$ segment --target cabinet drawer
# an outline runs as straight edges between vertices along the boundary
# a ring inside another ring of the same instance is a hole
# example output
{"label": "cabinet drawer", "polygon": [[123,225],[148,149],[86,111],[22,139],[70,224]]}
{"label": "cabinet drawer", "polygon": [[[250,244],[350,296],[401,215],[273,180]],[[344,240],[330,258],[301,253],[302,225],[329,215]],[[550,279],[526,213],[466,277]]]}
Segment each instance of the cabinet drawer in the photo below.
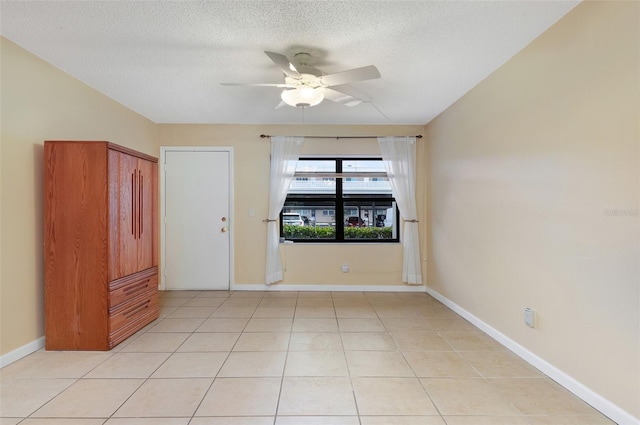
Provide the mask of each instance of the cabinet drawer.
{"label": "cabinet drawer", "polygon": [[151,311],[146,315],[141,316],[137,318],[136,322],[127,324],[121,328],[114,332],[110,334],[109,339],[109,349],[111,349],[125,340],[145,326],[158,318],[157,309],[154,315]]}
{"label": "cabinet drawer", "polygon": [[150,290],[150,291],[136,298],[117,307],[111,311],[109,316],[110,332],[112,336],[122,329],[131,327],[137,330],[146,324],[145,321],[149,322],[156,319],[159,311],[158,306],[158,295],[156,290]]}
{"label": "cabinet drawer", "polygon": [[155,268],[148,271],[135,274],[115,281],[110,284],[109,301],[109,309],[116,307],[122,303],[137,297],[151,289],[155,290],[157,289],[158,281],[157,269]]}
{"label": "cabinet drawer", "polygon": [[109,350],[125,340],[129,337],[137,332],[145,326],[157,319],[160,314],[156,303],[154,308],[152,304],[150,307],[134,317],[130,319],[131,321],[123,323],[121,327],[117,329],[112,329],[109,336]]}

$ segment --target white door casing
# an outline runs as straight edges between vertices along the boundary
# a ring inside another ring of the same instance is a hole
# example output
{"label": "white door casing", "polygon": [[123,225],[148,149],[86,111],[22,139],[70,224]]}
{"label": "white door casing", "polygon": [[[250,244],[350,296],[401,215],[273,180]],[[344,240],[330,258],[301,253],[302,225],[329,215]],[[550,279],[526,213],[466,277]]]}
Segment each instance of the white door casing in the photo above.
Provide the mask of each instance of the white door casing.
{"label": "white door casing", "polygon": [[233,242],[232,205],[232,148],[194,147],[162,147],[161,152],[161,256],[162,266],[160,289],[171,290],[227,290],[231,288],[233,266],[232,249]]}

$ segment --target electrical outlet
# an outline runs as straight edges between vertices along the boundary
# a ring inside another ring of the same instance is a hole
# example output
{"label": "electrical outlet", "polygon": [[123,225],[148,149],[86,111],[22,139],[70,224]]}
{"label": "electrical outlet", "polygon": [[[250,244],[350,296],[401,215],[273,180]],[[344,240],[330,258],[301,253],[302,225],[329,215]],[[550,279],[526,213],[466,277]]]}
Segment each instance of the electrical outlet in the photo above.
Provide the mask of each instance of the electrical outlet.
{"label": "electrical outlet", "polygon": [[535,312],[533,309],[529,308],[525,308],[524,313],[524,321],[526,325],[532,328],[535,328]]}
{"label": "electrical outlet", "polygon": [[347,263],[344,263],[342,266],[342,272],[345,273],[349,272],[349,267]]}

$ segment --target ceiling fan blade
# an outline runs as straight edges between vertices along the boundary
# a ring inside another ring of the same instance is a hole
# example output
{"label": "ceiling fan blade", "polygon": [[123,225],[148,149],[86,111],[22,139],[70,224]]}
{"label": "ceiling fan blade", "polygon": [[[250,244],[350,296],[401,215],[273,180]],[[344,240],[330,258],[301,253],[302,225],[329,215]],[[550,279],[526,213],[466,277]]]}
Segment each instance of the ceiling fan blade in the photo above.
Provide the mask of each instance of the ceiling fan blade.
{"label": "ceiling fan blade", "polygon": [[279,105],[276,105],[275,109],[279,109],[287,105],[284,101],[281,100],[278,104]]}
{"label": "ceiling fan blade", "polygon": [[338,86],[332,86],[330,90],[336,91],[341,93],[363,101],[371,101],[371,98],[369,96],[362,92],[349,85],[340,85]]}
{"label": "ceiling fan blade", "polygon": [[285,84],[267,83],[220,83],[221,85],[226,86],[250,86],[271,87],[283,87],[281,88],[293,87],[293,86]]}
{"label": "ceiling fan blade", "polygon": [[328,88],[324,88],[325,99],[351,107],[361,104],[362,100],[358,98],[340,91]]}
{"label": "ceiling fan blade", "polygon": [[327,75],[324,75],[319,78],[323,85],[328,87],[333,86],[351,83],[353,82],[374,79],[380,78],[381,74],[375,66],[372,65],[358,68]]}
{"label": "ceiling fan blade", "polygon": [[301,77],[300,73],[296,69],[294,65],[287,59],[287,57],[281,54],[267,51],[265,53],[282,71],[286,75],[297,79]]}
{"label": "ceiling fan blade", "polygon": [[325,88],[325,98],[350,107],[356,106],[363,102],[371,102],[371,97],[348,85],[341,85],[339,86],[335,86],[331,88]]}

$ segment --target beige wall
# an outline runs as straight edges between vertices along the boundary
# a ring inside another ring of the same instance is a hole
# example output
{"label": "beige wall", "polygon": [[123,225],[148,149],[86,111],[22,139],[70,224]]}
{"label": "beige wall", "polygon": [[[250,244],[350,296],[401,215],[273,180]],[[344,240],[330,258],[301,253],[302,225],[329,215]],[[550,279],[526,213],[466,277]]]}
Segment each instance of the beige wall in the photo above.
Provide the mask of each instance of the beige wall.
{"label": "beige wall", "polygon": [[[636,417],[640,417],[639,288],[639,157],[640,131],[639,2],[584,2],[427,126],[431,171],[431,196],[429,286],[508,337]],[[538,312],[538,328],[530,329],[523,324],[523,308],[532,307]]]}
{"label": "beige wall", "polygon": [[154,123],[131,111],[34,56],[4,38],[0,38],[1,80],[1,156],[0,171],[2,202],[0,210],[1,253],[0,284],[0,355],[6,354],[38,339],[44,335],[43,294],[42,180],[43,144],[44,139],[95,140],[106,140],[152,154],[157,152],[157,127]]}
{"label": "beige wall", "polygon": [[[159,125],[159,146],[219,146],[232,147],[234,151],[234,198],[235,284],[262,284],[264,280],[266,234],[266,225],[262,221],[267,215],[270,147],[268,139],[261,139],[259,134],[340,136],[359,135],[414,135],[423,133],[424,126],[331,126],[297,125]],[[277,285],[380,285],[404,287],[401,281],[402,269],[402,246],[397,244],[353,245],[327,244],[295,244],[280,246],[283,257],[285,280]],[[376,139],[306,139],[303,149],[303,155],[380,155]],[[417,146],[419,160],[417,167],[420,171],[417,184],[419,193],[418,205],[422,206],[418,212],[424,224],[426,195],[425,144],[422,138]],[[341,273],[341,267],[344,262],[349,263],[350,273]],[[255,210],[255,216],[249,217],[249,209]],[[423,249],[426,264],[426,241]]]}

